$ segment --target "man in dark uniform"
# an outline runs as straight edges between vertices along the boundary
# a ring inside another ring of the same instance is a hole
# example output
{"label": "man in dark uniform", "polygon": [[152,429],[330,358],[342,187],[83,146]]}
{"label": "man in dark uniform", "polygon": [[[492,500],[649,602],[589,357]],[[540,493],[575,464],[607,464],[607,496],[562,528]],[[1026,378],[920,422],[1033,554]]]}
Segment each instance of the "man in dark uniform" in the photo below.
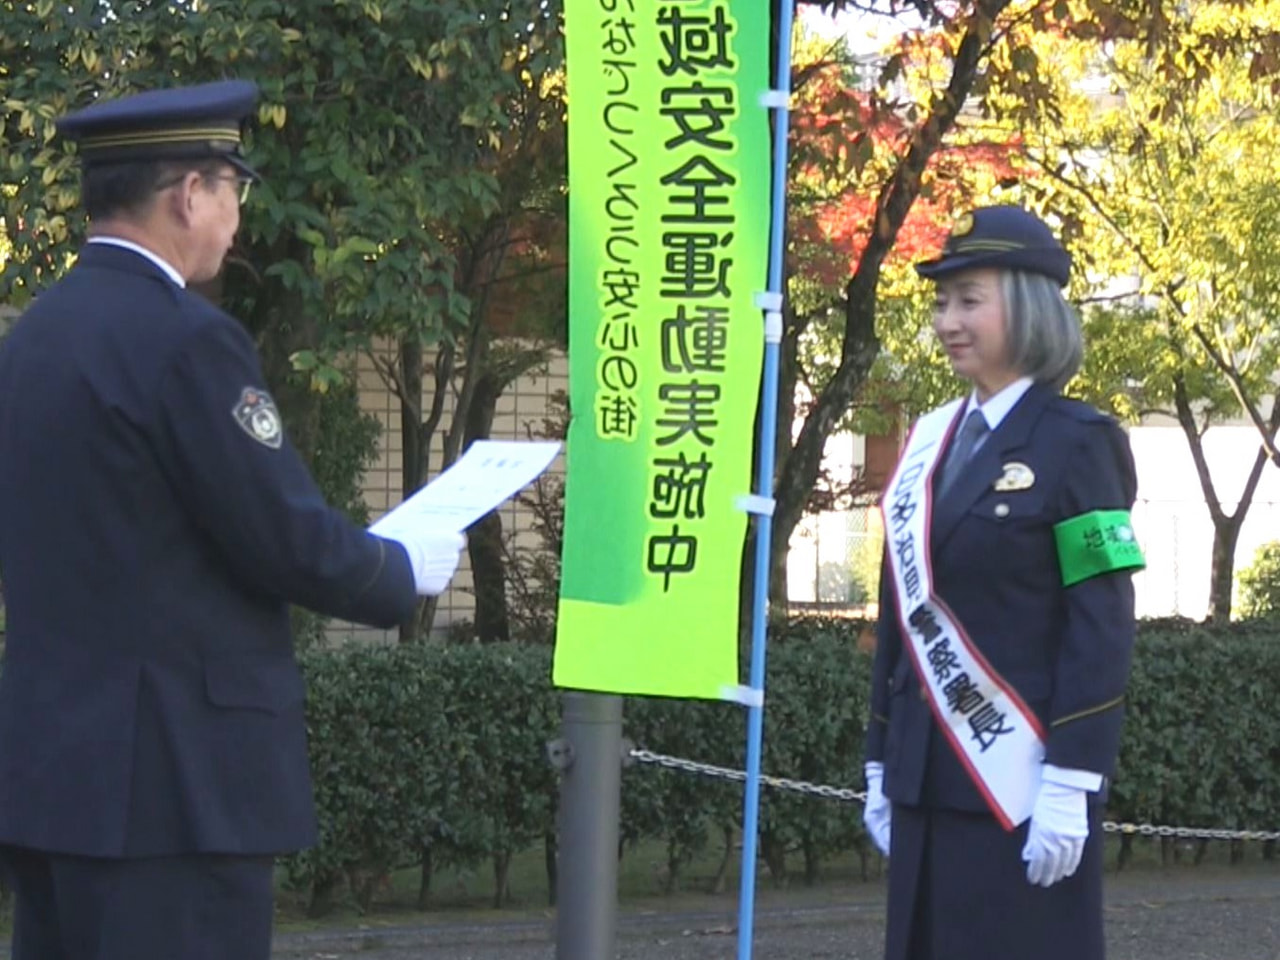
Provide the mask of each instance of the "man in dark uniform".
{"label": "man in dark uniform", "polygon": [[185,287],[217,275],[238,226],[243,192],[257,176],[241,155],[241,126],[258,97],[252,83],[228,81],[98,103],[59,121],[60,135],[78,142],[91,237],[67,276],[40,295],[0,347],[0,567],[4,571],[8,633],[0,689],[0,847],[16,892],[14,960],[267,960],[270,950],[273,856],[311,845],[317,838],[303,712],[304,685],[292,651],[288,606],[292,602],[337,617],[389,628],[409,617],[419,596],[440,593],[456,569],[464,539],[454,531],[420,532],[391,542],[359,529],[325,503],[283,428],[250,338],[237,322]]}

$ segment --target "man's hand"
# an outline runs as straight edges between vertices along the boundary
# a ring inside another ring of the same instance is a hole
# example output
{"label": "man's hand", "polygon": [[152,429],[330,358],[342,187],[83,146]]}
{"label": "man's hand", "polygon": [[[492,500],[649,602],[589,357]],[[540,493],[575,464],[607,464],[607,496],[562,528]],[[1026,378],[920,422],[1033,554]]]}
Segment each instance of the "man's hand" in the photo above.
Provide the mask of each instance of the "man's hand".
{"label": "man's hand", "polygon": [[1087,790],[1058,781],[1071,777],[1058,777],[1058,769],[1046,763],[1040,789],[1031,818],[1027,841],[1021,855],[1027,863],[1027,877],[1029,882],[1046,888],[1074,874],[1078,868],[1089,831],[1087,808]]}
{"label": "man's hand", "polygon": [[882,786],[884,772],[883,763],[875,761],[865,763],[865,776],[867,787],[867,798],[864,809],[863,822],[874,843],[883,855],[888,856],[890,848],[892,807],[890,802],[883,793]]}
{"label": "man's hand", "polygon": [[443,593],[458,568],[462,551],[468,542],[461,533],[448,532],[412,533],[396,533],[386,538],[401,544],[408,555],[414,575],[416,591],[420,596],[432,596]]}

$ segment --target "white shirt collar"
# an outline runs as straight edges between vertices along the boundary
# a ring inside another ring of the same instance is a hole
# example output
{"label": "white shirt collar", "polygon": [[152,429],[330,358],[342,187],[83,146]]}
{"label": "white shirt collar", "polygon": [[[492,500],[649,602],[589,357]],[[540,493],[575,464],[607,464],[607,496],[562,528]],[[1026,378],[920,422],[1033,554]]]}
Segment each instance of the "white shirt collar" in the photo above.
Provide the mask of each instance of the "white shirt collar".
{"label": "white shirt collar", "polygon": [[98,243],[122,248],[138,254],[151,262],[161,269],[177,286],[185,288],[186,284],[185,278],[167,261],[146,248],[128,240],[112,236],[100,235],[88,238],[88,243]]}
{"label": "white shirt collar", "polygon": [[971,394],[967,402],[964,414],[967,417],[969,411],[976,407],[981,411],[990,431],[994,431],[1034,383],[1031,377],[1022,377],[1007,386],[989,398],[985,403],[979,404],[975,393]]}

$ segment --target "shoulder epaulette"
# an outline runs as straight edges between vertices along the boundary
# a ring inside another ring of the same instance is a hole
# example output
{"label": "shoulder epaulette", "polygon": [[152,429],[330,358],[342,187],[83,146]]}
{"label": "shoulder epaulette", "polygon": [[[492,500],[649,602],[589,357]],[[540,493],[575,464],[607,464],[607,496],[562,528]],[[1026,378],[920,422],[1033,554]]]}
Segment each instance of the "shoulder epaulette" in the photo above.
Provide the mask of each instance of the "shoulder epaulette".
{"label": "shoulder epaulette", "polygon": [[1051,403],[1051,408],[1067,417],[1082,422],[1105,423],[1116,421],[1113,417],[1082,401],[1070,397],[1057,396]]}

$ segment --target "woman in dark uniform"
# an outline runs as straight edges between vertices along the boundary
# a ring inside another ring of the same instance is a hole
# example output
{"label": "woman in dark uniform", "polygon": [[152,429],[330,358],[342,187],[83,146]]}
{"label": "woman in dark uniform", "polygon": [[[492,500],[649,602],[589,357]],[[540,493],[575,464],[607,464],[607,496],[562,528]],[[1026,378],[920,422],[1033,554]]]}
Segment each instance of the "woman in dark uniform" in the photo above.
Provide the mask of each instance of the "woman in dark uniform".
{"label": "woman in dark uniform", "polygon": [[1017,207],[989,207],[961,217],[939,258],[916,266],[920,274],[936,281],[935,330],[957,373],[971,384],[970,394],[924,416],[915,424],[882,500],[887,541],[866,756],[868,831],[890,860],[886,960],[1100,960],[1103,956],[1101,806],[1117,754],[1134,632],[1132,571],[1144,565],[1129,520],[1137,484],[1128,440],[1115,421],[1059,393],[1082,361],[1079,318],[1062,296],[1071,259],[1042,221]]}

